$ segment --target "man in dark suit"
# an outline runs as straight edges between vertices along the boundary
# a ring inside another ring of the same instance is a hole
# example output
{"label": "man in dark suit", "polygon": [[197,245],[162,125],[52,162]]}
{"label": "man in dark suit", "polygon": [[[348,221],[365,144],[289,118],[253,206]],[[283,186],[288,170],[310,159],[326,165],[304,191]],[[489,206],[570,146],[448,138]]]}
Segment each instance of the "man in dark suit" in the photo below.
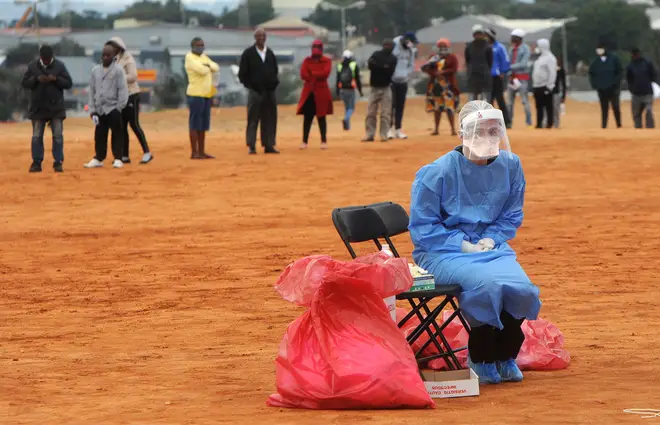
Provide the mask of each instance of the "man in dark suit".
{"label": "man in dark suit", "polygon": [[72,88],[72,80],[63,62],[55,59],[53,49],[47,45],[40,47],[40,57],[29,64],[21,83],[24,88],[31,91],[29,114],[33,126],[32,147],[32,163],[29,172],[41,172],[44,158],[44,133],[48,122],[52,132],[52,150],[54,158],[53,168],[55,172],[63,172],[62,164],[64,159],[63,144],[63,121],[66,116],[63,91]]}
{"label": "man in dark suit", "polygon": [[254,34],[255,44],[244,51],[240,59],[239,81],[249,90],[248,99],[248,122],[246,132],[246,142],[249,149],[249,154],[256,154],[256,145],[257,127],[261,121],[261,142],[266,154],[276,154],[280,152],[275,148],[276,142],[277,118],[277,103],[275,95],[275,91],[279,83],[277,59],[273,51],[266,46],[266,32],[262,29],[257,29]]}

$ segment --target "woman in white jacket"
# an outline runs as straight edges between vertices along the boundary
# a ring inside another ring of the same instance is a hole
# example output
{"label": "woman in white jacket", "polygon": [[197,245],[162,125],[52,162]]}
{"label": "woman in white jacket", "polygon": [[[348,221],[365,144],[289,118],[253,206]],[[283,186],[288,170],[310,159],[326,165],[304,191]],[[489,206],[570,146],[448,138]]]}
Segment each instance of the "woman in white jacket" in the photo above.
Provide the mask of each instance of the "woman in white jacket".
{"label": "woman in white jacket", "polygon": [[118,65],[122,67],[126,76],[129,92],[129,99],[126,106],[122,111],[123,139],[123,152],[122,159],[123,163],[130,163],[129,148],[129,139],[128,126],[130,125],[142,148],[143,152],[143,157],[140,163],[143,164],[149,163],[153,158],[148,145],[145,134],[140,125],[139,120],[140,98],[140,89],[138,84],[137,67],[135,59],[127,50],[125,44],[121,38],[117,37],[112,37],[106,44],[113,46],[115,49],[115,59]]}
{"label": "woman in white jacket", "polygon": [[550,50],[550,42],[546,39],[538,39],[537,46],[538,56],[534,62],[532,73],[532,79],[537,117],[536,129],[543,128],[544,112],[546,120],[546,128],[553,128],[554,114],[553,91],[555,86],[557,74],[557,60]]}

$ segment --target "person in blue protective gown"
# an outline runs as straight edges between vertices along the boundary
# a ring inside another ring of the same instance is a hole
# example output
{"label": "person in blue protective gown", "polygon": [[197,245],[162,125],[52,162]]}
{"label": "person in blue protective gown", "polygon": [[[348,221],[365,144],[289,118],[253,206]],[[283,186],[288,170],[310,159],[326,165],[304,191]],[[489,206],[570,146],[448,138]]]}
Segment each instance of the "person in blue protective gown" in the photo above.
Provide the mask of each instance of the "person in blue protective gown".
{"label": "person in blue protective gown", "polygon": [[479,377],[481,383],[499,383],[503,381],[522,381],[523,376],[515,361],[524,340],[521,326],[524,319],[536,319],[541,306],[538,289],[530,280],[517,261],[515,252],[508,244],[522,224],[525,180],[520,160],[510,149],[502,112],[481,100],[467,103],[459,113],[459,135],[462,145],[420,169],[416,175],[412,188],[409,230],[414,246],[413,258],[418,265],[433,274],[437,284],[460,284],[462,291],[459,300],[460,307],[471,327],[468,345],[469,365]]}

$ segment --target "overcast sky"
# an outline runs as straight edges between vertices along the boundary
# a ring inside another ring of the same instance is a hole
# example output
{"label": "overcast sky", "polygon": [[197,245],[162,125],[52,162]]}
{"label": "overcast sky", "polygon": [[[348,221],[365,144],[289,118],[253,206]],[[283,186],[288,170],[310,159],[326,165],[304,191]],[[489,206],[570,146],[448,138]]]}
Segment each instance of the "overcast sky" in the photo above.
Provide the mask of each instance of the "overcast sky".
{"label": "overcast sky", "polygon": [[[69,3],[71,8],[76,11],[80,11],[88,9],[96,10],[102,13],[116,12],[135,2],[131,0],[70,0]],[[209,11],[216,13],[220,13],[225,6],[231,7],[236,5],[239,0],[184,0],[184,2],[189,8]],[[2,15],[0,19],[9,21],[13,19],[18,19],[29,5],[16,5],[13,0],[0,0],[0,5],[2,8]],[[54,14],[61,10],[64,2],[61,0],[50,0],[39,5],[39,8],[45,12]]]}

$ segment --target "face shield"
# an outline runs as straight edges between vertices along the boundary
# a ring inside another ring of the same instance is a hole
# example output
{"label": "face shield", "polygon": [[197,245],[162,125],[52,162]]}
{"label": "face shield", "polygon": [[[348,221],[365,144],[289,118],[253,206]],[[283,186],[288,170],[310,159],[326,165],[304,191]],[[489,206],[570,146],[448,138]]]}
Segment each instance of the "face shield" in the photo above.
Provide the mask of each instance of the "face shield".
{"label": "face shield", "polygon": [[501,109],[492,109],[478,110],[470,113],[461,119],[460,126],[460,134],[463,144],[463,153],[466,158],[473,161],[480,160],[485,160],[496,157],[502,153],[506,153],[510,154],[511,150]]}

